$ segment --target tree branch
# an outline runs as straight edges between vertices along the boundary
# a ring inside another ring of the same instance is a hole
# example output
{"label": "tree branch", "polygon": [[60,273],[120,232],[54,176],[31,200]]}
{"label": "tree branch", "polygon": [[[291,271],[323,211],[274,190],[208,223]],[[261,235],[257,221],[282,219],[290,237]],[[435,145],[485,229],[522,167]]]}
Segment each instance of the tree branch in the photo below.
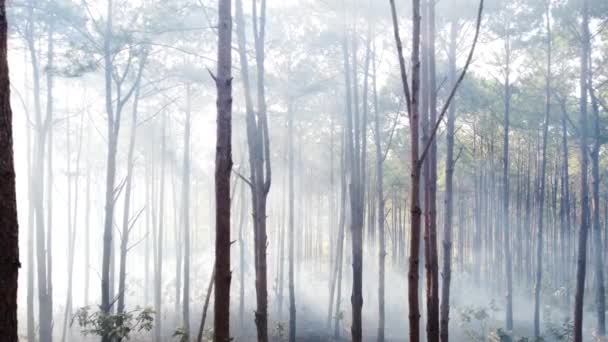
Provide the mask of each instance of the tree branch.
{"label": "tree branch", "polygon": [[427,142],[419,159],[419,166],[422,164],[435,137],[440,124],[442,121],[456,93],[456,92],[464,78],[472,61],[475,49],[478,41],[484,5],[484,0],[480,0],[477,17],[475,32],[473,43],[464,67],[459,77],[453,87],[444,105],[434,126],[428,141]]}

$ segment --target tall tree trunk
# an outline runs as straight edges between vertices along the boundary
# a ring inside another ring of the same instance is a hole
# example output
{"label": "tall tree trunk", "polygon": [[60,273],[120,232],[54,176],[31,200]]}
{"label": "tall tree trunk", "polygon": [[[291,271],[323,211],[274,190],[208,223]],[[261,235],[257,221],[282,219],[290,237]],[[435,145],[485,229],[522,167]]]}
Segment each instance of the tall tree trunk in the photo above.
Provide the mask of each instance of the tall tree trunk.
{"label": "tall tree trunk", "polygon": [[542,160],[540,174],[539,204],[538,207],[538,219],[536,249],[536,273],[534,299],[535,300],[534,309],[534,336],[540,339],[540,294],[542,286],[542,266],[543,246],[544,242],[543,237],[543,230],[545,191],[547,155],[547,147],[549,120],[551,109],[551,84],[552,76],[551,72],[552,52],[550,12],[551,9],[549,0],[546,3],[546,49],[547,47],[545,98],[545,115],[543,128],[542,155]]}
{"label": "tall tree trunk", "polygon": [[[455,164],[454,155],[454,145],[456,104],[453,101],[448,111],[446,137],[447,143],[446,160],[445,183],[444,235],[443,247],[444,251],[442,270],[443,277],[440,314],[440,337],[442,342],[449,342],[449,321],[450,299],[451,271],[452,253],[453,191],[453,180]],[[452,19],[450,26],[450,36],[448,60],[449,60],[448,82],[454,87],[456,80],[456,51],[458,28],[458,19]],[[464,258],[461,254],[463,250],[459,249],[459,258]],[[461,224],[459,228],[461,232],[463,227]],[[460,237],[458,243],[463,243]]]}
{"label": "tall tree trunk", "polygon": [[288,276],[289,298],[289,342],[295,342],[296,330],[296,313],[295,298],[294,275],[294,191],[294,114],[290,105],[288,115],[288,193],[288,242],[289,246],[288,257]]}
{"label": "tall tree trunk", "polygon": [[186,88],[187,105],[186,103],[186,117],[184,137],[184,145],[182,185],[182,203],[183,237],[184,248],[183,261],[183,299],[182,313],[183,327],[186,334],[190,336],[190,246],[190,167],[190,146],[191,124],[191,86],[187,83]]}
{"label": "tall tree trunk", "polygon": [[162,279],[163,271],[163,243],[165,239],[164,234],[165,212],[165,187],[166,149],[166,113],[163,113],[161,123],[162,131],[160,155],[161,153],[160,181],[158,219],[158,226],[156,250],[155,290],[155,341],[159,342],[163,341],[162,336],[162,303],[163,283]]}
{"label": "tall tree trunk", "polygon": [[503,244],[505,264],[506,296],[505,324],[506,330],[510,333],[513,329],[512,269],[511,267],[510,234],[509,209],[509,132],[510,122],[511,92],[510,74],[511,62],[511,43],[510,36],[507,36],[505,43],[506,61],[505,67],[506,73],[504,87],[504,95],[503,152],[502,189],[502,216]]}
{"label": "tall tree trunk", "polygon": [[214,333],[214,342],[230,342],[230,285],[231,281],[230,258],[230,211],[230,179],[232,167],[232,149],[231,145],[232,127],[232,78],[231,74],[232,62],[231,51],[232,31],[231,0],[221,0],[218,5],[218,60],[216,81],[217,95],[217,132],[215,166],[215,215],[216,219],[215,258],[215,270]]}
{"label": "tall tree trunk", "polygon": [[[31,115],[29,109],[29,92],[27,92],[25,101],[26,107],[25,109],[29,120],[25,120],[25,125],[27,144],[28,196],[28,223],[27,256],[28,261],[27,266],[27,341],[35,341],[36,337],[36,329],[34,301],[34,285],[34,275],[35,263],[34,256],[35,230],[34,219],[35,215],[34,200],[35,202],[34,194],[33,169],[34,163],[32,149],[32,132],[30,125]],[[27,69],[24,69],[25,81],[24,87],[30,86]],[[24,60],[24,64],[27,64],[27,51]]]}
{"label": "tall tree trunk", "polygon": [[51,301],[48,286],[48,282],[49,278],[47,270],[48,266],[48,257],[45,244],[46,238],[44,216],[44,159],[45,149],[48,127],[48,117],[43,119],[41,107],[40,75],[38,55],[36,49],[36,43],[33,30],[34,24],[34,7],[36,6],[34,1],[30,1],[28,5],[28,23],[25,34],[29,52],[32,70],[36,134],[33,161],[34,172],[32,174],[33,179],[32,181],[36,229],[36,237],[37,279],[39,306],[39,330],[40,342],[48,342],[52,341],[52,316]]}
{"label": "tall tree trunk", "polygon": [[0,334],[6,342],[15,342],[19,340],[17,330],[17,304],[18,270],[20,266],[18,238],[19,234],[17,217],[15,176],[13,153],[12,113],[10,103],[10,86],[7,53],[7,23],[5,1],[1,0],[0,6],[0,132],[0,174],[3,181],[0,187],[0,254],[3,261],[0,267],[0,277],[2,281],[0,287]]}
{"label": "tall tree trunk", "polygon": [[[116,166],[117,135],[114,133],[118,131],[119,123],[116,119],[113,107],[112,90],[112,71],[113,69],[111,52],[112,30],[112,0],[107,0],[107,12],[105,33],[104,40],[105,96],[106,113],[108,117],[107,128],[107,139],[108,143],[106,173],[105,206],[103,236],[102,272],[101,277],[101,310],[104,314],[108,314],[111,308],[110,287],[110,273],[113,232],[113,217],[115,201],[115,196],[114,189]],[[107,332],[102,337],[102,342],[111,342]]]}
{"label": "tall tree trunk", "polygon": [[[358,342],[362,340],[362,317],[361,317],[363,301],[362,294],[362,222],[363,214],[360,177],[361,166],[360,163],[360,130],[359,123],[358,102],[355,95],[354,102],[354,106],[351,98],[351,94],[357,94],[357,83],[355,78],[351,85],[351,70],[349,61],[348,40],[345,28],[343,43],[344,67],[346,92],[346,145],[346,165],[349,165],[351,173],[350,174],[349,191],[350,199],[350,222],[352,249],[352,259],[353,278],[351,299],[352,311],[351,333],[353,342]],[[353,66],[353,70],[356,70],[356,38],[354,38]],[[353,75],[356,75],[356,71],[353,71]]]}
{"label": "tall tree trunk", "polygon": [[[430,140],[425,144],[430,144],[428,157],[425,161],[428,167],[426,171],[425,180],[425,210],[426,248],[427,256],[426,260],[427,306],[427,340],[433,342],[439,342],[439,287],[437,241],[436,198],[437,168],[436,147],[435,139],[429,136]],[[437,119],[436,79],[435,52],[435,5],[434,1],[427,1],[425,5],[427,18],[425,21],[427,57],[427,70],[428,86],[424,95],[428,97],[429,111],[429,124],[428,129],[431,133]]]}
{"label": "tall tree trunk", "polygon": [[[592,102],[593,116],[594,114],[593,122],[594,136],[592,153],[593,201],[593,239],[594,243],[593,247],[595,270],[597,313],[597,318],[598,326],[597,331],[598,335],[602,337],[606,335],[605,311],[605,291],[603,261],[602,229],[600,223],[600,212],[601,208],[600,197],[600,154],[601,144],[599,107],[593,86],[593,75],[591,70],[588,77],[589,91]],[[589,69],[593,70],[590,57],[589,64]],[[591,46],[589,53],[591,56]]]}
{"label": "tall tree trunk", "polygon": [[385,265],[386,251],[385,228],[384,224],[385,220],[385,206],[383,181],[383,167],[384,157],[382,151],[382,136],[380,115],[378,105],[376,62],[376,50],[374,45],[372,70],[373,72],[372,86],[374,111],[375,117],[374,124],[376,152],[376,198],[378,211],[376,215],[378,234],[378,284],[378,327],[377,338],[378,342],[383,342],[385,338]]}
{"label": "tall tree trunk", "polygon": [[412,32],[412,52],[411,56],[412,72],[412,88],[410,93],[398,24],[397,15],[394,0],[390,0],[394,34],[399,59],[401,79],[407,106],[410,124],[410,191],[410,227],[411,231],[410,238],[410,251],[408,277],[409,336],[410,342],[418,342],[420,338],[420,322],[419,295],[418,290],[419,280],[421,225],[421,218],[422,212],[419,199],[420,193],[421,165],[419,157],[419,102],[420,80],[420,43],[421,29],[420,0],[412,0],[413,21]]}
{"label": "tall tree trunk", "polygon": [[587,174],[588,170],[587,121],[587,98],[588,94],[587,83],[589,73],[588,69],[589,65],[590,36],[589,27],[589,4],[588,0],[583,0],[582,5],[582,37],[581,56],[580,61],[581,65],[580,86],[580,119],[579,123],[580,133],[580,162],[581,184],[580,188],[581,214],[578,247],[576,283],[574,314],[574,342],[583,342],[582,327],[586,268],[587,248],[587,238],[589,222],[589,202]]}
{"label": "tall tree trunk", "polygon": [[133,178],[134,160],[134,150],[135,146],[138,121],[138,107],[140,88],[138,83],[135,91],[131,121],[131,127],[130,131],[128,152],[127,159],[127,174],[125,182],[125,188],[123,217],[120,247],[119,278],[117,308],[117,314],[123,313],[125,309],[126,273],[127,254],[129,247],[129,238],[130,232],[135,222],[138,218],[139,213],[132,220],[130,216],[131,212],[130,208]]}

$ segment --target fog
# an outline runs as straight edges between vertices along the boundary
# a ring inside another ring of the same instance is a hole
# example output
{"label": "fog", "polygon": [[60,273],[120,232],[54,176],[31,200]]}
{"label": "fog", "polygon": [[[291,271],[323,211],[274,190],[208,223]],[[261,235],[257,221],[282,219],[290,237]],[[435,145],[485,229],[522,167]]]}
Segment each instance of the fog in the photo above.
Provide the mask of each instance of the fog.
{"label": "fog", "polygon": [[12,0],[7,3],[9,65],[21,267],[18,282],[19,341],[264,341],[605,341],[605,278],[608,234],[607,139],[608,127],[608,3],[604,0],[283,0]]}

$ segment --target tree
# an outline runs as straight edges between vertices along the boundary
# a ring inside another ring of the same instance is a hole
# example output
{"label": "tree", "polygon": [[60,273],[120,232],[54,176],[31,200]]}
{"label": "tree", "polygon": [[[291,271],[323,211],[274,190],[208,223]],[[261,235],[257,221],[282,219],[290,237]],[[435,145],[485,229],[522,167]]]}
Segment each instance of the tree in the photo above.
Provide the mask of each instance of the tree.
{"label": "tree", "polygon": [[574,327],[573,338],[574,342],[583,342],[582,327],[586,269],[587,239],[589,220],[589,206],[588,183],[588,163],[587,126],[588,76],[590,35],[589,26],[589,0],[582,0],[581,8],[582,24],[580,59],[580,116],[579,120],[580,140],[580,173],[581,185],[580,190],[581,212],[578,246],[575,298],[574,309]]}
{"label": "tree", "polygon": [[237,36],[243,86],[245,95],[247,143],[248,145],[250,176],[247,182],[251,190],[254,233],[254,238],[256,302],[255,320],[259,342],[268,342],[268,316],[267,257],[266,252],[267,244],[266,221],[266,212],[267,198],[271,185],[270,142],[267,115],[264,74],[265,74],[264,63],[265,54],[264,50],[266,17],[266,0],[261,1],[259,19],[257,12],[257,2],[252,2],[254,44],[257,76],[257,111],[254,111],[251,88],[249,78],[244,21],[241,0],[236,0],[235,19],[237,23]]}
{"label": "tree", "polygon": [[232,133],[232,82],[231,69],[232,65],[231,50],[232,33],[231,0],[220,0],[218,10],[218,31],[217,74],[215,78],[217,93],[217,127],[215,173],[216,230],[215,253],[215,263],[214,342],[230,342],[230,285],[231,281],[230,258],[230,211],[230,179],[232,167],[231,137]]}
{"label": "tree", "polygon": [[0,4],[0,161],[0,176],[3,180],[0,189],[0,240],[1,248],[0,257],[3,261],[0,265],[0,276],[2,280],[0,287],[0,334],[6,341],[15,342],[19,341],[17,327],[17,305],[18,271],[20,266],[18,241],[19,233],[17,217],[17,211],[13,149],[12,112],[10,102],[10,86],[7,53],[7,26],[6,5],[4,0]]}
{"label": "tree", "polygon": [[543,127],[542,146],[542,160],[540,174],[540,188],[539,193],[538,216],[536,256],[535,302],[534,309],[534,336],[540,339],[540,296],[542,285],[542,269],[543,243],[543,222],[545,214],[544,212],[545,192],[547,157],[547,147],[549,120],[551,109],[551,70],[552,54],[551,50],[552,46],[550,8],[551,10],[550,1],[546,1],[546,45],[547,51],[545,95],[545,114]]}

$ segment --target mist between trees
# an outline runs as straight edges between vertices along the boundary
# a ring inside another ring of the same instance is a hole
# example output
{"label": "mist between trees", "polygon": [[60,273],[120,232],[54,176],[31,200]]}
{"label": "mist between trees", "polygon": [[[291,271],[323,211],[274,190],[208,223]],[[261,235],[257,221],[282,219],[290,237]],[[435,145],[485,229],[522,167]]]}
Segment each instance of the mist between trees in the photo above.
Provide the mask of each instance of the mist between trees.
{"label": "mist between trees", "polygon": [[608,255],[608,201],[606,144],[608,133],[608,3],[604,0],[281,0],[14,0],[2,5],[0,24],[0,156],[0,244],[0,333],[5,341],[349,341],[606,341],[605,259]]}

